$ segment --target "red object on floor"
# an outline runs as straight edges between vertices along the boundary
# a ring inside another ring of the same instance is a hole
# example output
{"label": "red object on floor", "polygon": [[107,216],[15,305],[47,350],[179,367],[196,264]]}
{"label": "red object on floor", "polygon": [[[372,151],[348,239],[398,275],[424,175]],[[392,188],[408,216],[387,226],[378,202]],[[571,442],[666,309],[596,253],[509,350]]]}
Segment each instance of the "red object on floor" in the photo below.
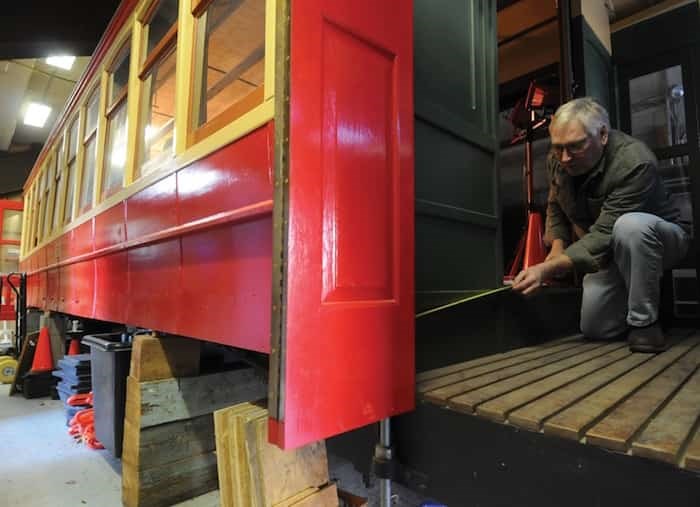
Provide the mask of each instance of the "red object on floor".
{"label": "red object on floor", "polygon": [[39,334],[38,342],[36,347],[31,370],[33,372],[49,371],[53,370],[54,365],[53,362],[49,332],[47,327],[42,327]]}
{"label": "red object on floor", "polygon": [[530,212],[528,215],[528,225],[526,235],[526,240],[523,264],[523,269],[526,269],[537,264],[544,262],[546,256],[543,240],[543,229],[542,218],[540,214],[536,212]]}
{"label": "red object on floor", "polygon": [[76,355],[80,354],[80,338],[76,337],[72,338],[69,346],[68,355]]}

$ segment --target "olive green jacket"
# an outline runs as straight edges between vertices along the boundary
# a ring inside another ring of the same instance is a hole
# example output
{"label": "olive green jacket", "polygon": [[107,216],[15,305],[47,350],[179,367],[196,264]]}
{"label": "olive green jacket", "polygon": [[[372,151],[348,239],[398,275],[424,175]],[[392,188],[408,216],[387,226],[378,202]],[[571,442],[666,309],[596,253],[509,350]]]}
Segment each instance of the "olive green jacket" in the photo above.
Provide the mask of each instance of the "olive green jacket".
{"label": "olive green jacket", "polygon": [[577,273],[594,272],[605,266],[609,259],[613,225],[621,215],[631,212],[644,212],[654,214],[670,222],[679,223],[680,212],[672,203],[662,181],[657,173],[657,161],[653,153],[644,143],[619,131],[611,130],[601,159],[575,193],[572,179],[551,153],[546,160],[550,187],[548,197],[546,225],[546,236],[548,240],[561,239],[568,245],[572,237],[572,230],[578,239],[567,247],[564,253],[573,261]]}

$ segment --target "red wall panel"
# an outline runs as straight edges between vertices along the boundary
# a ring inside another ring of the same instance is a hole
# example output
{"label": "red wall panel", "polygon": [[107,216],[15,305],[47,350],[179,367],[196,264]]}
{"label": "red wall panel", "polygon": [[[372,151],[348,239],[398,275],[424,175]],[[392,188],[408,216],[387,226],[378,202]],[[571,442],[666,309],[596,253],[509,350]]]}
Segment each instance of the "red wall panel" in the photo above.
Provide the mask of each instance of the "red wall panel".
{"label": "red wall panel", "polygon": [[221,149],[209,157],[180,170],[177,174],[178,200],[178,211],[180,223],[185,223],[225,211],[272,199],[271,169],[272,165],[272,122],[266,126],[260,128],[233,144]]}
{"label": "red wall panel", "polygon": [[55,269],[51,269],[46,272],[47,286],[47,308],[50,310],[58,311],[59,295],[59,271],[56,267]]}
{"label": "red wall panel", "polygon": [[184,307],[178,316],[178,333],[187,336],[199,336],[208,340],[252,350],[269,353],[270,346],[269,339],[270,334],[272,226],[271,217],[269,216],[254,221],[226,226],[182,238],[182,299]]}
{"label": "red wall panel", "polygon": [[[156,244],[130,249],[128,253],[128,272],[129,288],[126,321],[129,324],[175,333],[177,316],[182,307],[181,303],[180,278],[180,240],[177,238]],[[208,315],[200,317],[206,319]]]}
{"label": "red wall panel", "polygon": [[145,235],[163,230],[177,225],[177,186],[176,175],[172,174],[141,191],[128,199],[126,211],[127,221],[127,239],[131,240]]}
{"label": "red wall panel", "polygon": [[120,252],[115,254],[101,257],[95,259],[95,299],[94,318],[116,322],[126,322],[126,307],[129,296],[127,270],[127,252]]}
{"label": "red wall panel", "polygon": [[94,218],[82,224],[72,230],[72,237],[70,242],[67,246],[69,253],[63,256],[63,260],[77,255],[88,253],[93,251],[93,240],[94,236],[93,232]]}
{"label": "red wall panel", "polygon": [[123,201],[114,206],[103,213],[95,217],[95,231],[94,236],[95,250],[119,244],[124,241],[126,237],[125,230],[125,207]]}

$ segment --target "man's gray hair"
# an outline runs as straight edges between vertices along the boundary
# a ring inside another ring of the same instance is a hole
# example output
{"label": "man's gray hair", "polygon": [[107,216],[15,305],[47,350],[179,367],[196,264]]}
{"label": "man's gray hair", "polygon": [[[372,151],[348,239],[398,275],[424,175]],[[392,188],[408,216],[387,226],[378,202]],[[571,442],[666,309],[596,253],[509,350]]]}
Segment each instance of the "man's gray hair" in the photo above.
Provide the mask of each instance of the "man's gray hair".
{"label": "man's gray hair", "polygon": [[565,124],[573,120],[578,120],[589,136],[597,136],[604,126],[609,132],[610,126],[609,115],[605,108],[599,104],[596,100],[590,97],[584,97],[569,101],[559,107],[552,118],[551,126]]}

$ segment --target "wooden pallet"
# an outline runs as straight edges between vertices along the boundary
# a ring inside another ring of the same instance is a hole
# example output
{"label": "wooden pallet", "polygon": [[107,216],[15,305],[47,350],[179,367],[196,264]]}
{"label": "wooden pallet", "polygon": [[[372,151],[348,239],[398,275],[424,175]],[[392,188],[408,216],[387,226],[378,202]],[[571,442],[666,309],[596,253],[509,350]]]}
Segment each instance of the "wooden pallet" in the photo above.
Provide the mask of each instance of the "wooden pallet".
{"label": "wooden pallet", "polygon": [[421,373],[417,377],[417,390],[419,399],[458,411],[498,422],[617,451],[662,461],[700,473],[700,369],[700,333],[688,338],[677,341],[666,351],[660,354],[631,353],[624,342],[588,342],[578,338],[519,349]]}

